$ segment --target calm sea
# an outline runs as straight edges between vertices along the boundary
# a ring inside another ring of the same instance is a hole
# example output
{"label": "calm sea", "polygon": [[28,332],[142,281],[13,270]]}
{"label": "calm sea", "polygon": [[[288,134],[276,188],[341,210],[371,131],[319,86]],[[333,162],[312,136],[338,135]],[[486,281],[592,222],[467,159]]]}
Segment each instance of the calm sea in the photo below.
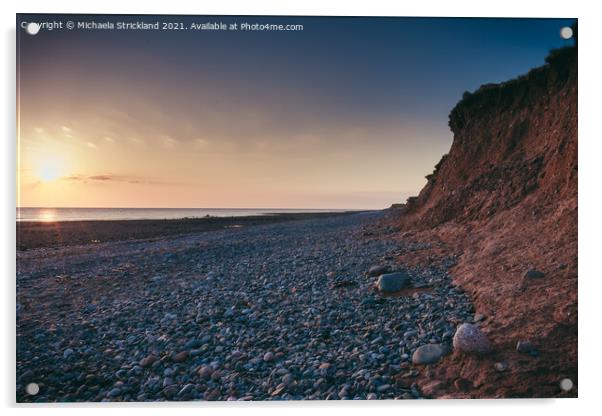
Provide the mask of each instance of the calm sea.
{"label": "calm sea", "polygon": [[240,208],[232,209],[210,208],[175,208],[171,209],[157,208],[17,208],[17,221],[66,221],[89,220],[126,220],[149,219],[168,219],[199,218],[208,216],[219,217],[230,217],[258,215],[266,215],[278,213],[307,213],[330,212],[342,212],[350,210],[322,209],[252,209]]}

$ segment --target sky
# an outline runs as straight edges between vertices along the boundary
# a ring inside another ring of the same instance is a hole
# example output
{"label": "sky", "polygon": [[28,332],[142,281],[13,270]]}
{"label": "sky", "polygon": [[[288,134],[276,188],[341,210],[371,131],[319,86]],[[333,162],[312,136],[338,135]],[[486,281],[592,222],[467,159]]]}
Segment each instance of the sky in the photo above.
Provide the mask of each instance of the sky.
{"label": "sky", "polygon": [[[559,37],[560,28],[571,24],[574,19],[492,19],[162,16],[18,15],[17,28],[24,22],[63,21],[63,29],[41,30],[35,37],[17,29],[18,205],[24,207],[316,208],[382,209],[418,193],[439,159],[449,150],[453,137],[447,125],[449,112],[465,91],[473,91],[485,83],[506,81],[543,64],[548,50],[573,43]],[[177,22],[185,25],[207,22],[301,24],[304,30],[291,31],[121,30],[64,29],[66,21],[108,22]]]}

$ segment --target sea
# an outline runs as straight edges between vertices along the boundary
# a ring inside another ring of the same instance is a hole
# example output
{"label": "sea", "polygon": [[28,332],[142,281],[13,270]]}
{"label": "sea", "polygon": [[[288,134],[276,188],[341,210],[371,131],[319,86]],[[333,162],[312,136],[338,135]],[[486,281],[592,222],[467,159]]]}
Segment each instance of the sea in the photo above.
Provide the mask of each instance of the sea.
{"label": "sea", "polygon": [[271,215],[281,213],[309,213],[354,211],[343,209],[289,209],[267,208],[45,208],[19,207],[16,213],[17,221],[51,222],[60,221],[103,220],[130,220],[153,219],[174,219],[216,217],[238,217],[260,215]]}

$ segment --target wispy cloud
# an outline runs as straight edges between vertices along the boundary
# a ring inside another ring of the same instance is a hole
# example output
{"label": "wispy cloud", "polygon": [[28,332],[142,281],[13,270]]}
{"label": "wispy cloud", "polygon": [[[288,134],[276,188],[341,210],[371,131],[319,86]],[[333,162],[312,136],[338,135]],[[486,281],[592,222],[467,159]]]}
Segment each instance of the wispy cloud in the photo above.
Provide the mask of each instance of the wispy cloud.
{"label": "wispy cloud", "polygon": [[110,174],[88,175],[84,175],[76,174],[61,178],[64,180],[86,183],[87,182],[118,182],[134,184],[163,184],[163,182],[156,181],[151,179],[133,176],[123,175]]}
{"label": "wispy cloud", "polygon": [[164,147],[168,148],[172,148],[176,146],[179,142],[178,140],[170,136],[164,135],[166,136],[162,136],[162,142]]}

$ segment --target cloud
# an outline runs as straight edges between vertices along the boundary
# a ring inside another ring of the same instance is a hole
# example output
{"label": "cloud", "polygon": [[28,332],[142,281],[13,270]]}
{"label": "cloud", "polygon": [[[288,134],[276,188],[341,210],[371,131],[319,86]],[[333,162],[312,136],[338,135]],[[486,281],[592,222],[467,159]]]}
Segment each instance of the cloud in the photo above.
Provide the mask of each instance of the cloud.
{"label": "cloud", "polygon": [[64,180],[86,183],[89,182],[117,182],[133,184],[163,184],[160,182],[140,177],[124,175],[109,174],[87,175],[76,174],[61,178]]}
{"label": "cloud", "polygon": [[90,148],[95,149],[97,148],[96,144],[95,144],[91,142],[87,142],[87,146]]}
{"label": "cloud", "polygon": [[165,135],[166,136],[162,136],[162,140],[164,147],[168,148],[172,148],[176,146],[179,142],[178,140],[172,137]]}
{"label": "cloud", "polygon": [[135,136],[132,136],[128,137],[128,140],[133,143],[138,144],[144,143],[142,142],[144,141],[140,138]]}

